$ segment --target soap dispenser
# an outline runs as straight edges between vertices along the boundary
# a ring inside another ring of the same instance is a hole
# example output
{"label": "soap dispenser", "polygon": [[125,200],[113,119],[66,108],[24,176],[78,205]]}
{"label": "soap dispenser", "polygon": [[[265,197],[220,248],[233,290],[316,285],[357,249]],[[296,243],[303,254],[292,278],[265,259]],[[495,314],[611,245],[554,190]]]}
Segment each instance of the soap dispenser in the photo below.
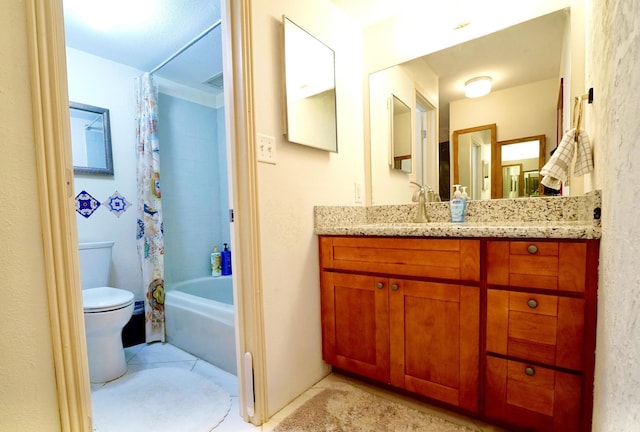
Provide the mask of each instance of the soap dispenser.
{"label": "soap dispenser", "polygon": [[462,191],[461,193],[461,197],[467,201],[470,199],[468,194],[467,191],[468,186],[461,186]]}
{"label": "soap dispenser", "polygon": [[464,222],[464,215],[466,200],[462,197],[462,193],[460,190],[460,185],[452,185],[455,189],[452,199],[450,201],[450,210],[451,222],[458,223]]}

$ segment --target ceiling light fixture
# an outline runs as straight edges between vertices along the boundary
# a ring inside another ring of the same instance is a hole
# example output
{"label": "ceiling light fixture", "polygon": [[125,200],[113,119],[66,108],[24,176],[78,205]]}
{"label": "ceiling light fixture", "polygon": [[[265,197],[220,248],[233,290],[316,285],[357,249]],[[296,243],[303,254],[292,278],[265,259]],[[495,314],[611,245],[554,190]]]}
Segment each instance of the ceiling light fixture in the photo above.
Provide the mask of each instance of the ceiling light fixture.
{"label": "ceiling light fixture", "polygon": [[469,98],[475,98],[486,95],[491,91],[492,79],[487,76],[482,76],[473,78],[465,82],[465,96]]}

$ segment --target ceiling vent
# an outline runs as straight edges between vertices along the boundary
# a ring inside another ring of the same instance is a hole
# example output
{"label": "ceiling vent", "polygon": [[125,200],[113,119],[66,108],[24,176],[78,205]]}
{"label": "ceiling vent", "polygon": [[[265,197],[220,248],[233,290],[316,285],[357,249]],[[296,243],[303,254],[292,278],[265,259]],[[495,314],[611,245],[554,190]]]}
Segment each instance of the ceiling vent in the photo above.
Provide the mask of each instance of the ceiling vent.
{"label": "ceiling vent", "polygon": [[222,72],[220,72],[207,80],[203,82],[203,84],[218,89],[223,89],[223,76]]}

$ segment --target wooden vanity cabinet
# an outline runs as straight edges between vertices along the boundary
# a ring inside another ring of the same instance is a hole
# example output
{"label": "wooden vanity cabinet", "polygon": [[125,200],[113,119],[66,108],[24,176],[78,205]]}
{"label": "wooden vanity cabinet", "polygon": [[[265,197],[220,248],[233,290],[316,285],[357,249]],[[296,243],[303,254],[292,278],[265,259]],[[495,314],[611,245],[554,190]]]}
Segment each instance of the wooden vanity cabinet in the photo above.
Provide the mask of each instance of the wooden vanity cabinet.
{"label": "wooden vanity cabinet", "polygon": [[471,411],[478,410],[480,298],[479,240],[450,240],[340,237],[320,237],[322,326],[323,332],[323,359],[333,366]]}
{"label": "wooden vanity cabinet", "polygon": [[324,360],[333,366],[470,411],[487,420],[518,429],[549,432],[589,431],[592,412],[598,254],[599,240],[566,240],[452,239],[320,236],[321,298]]}

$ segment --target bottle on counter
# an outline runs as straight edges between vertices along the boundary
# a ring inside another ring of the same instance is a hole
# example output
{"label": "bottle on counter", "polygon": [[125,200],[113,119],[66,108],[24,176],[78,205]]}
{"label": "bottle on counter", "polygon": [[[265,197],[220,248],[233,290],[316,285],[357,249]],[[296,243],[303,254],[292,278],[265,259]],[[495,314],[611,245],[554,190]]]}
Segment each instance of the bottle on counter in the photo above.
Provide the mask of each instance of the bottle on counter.
{"label": "bottle on counter", "polygon": [[450,201],[450,210],[451,222],[458,223],[464,222],[464,217],[466,204],[466,200],[462,196],[460,189],[460,185],[452,185],[455,189],[453,196]]}
{"label": "bottle on counter", "polygon": [[228,248],[227,243],[224,243],[224,248],[222,252],[221,253],[221,274],[224,275],[231,275],[232,273],[231,258],[231,252]]}
{"label": "bottle on counter", "polygon": [[465,203],[464,209],[464,213],[463,217],[466,217],[467,209],[469,202],[470,198],[467,192],[467,186],[461,186],[462,191],[461,194],[461,198],[464,199]]}
{"label": "bottle on counter", "polygon": [[213,245],[213,251],[210,256],[211,266],[211,275],[214,277],[219,277],[222,273],[221,258],[221,254],[218,249],[217,245]]}

